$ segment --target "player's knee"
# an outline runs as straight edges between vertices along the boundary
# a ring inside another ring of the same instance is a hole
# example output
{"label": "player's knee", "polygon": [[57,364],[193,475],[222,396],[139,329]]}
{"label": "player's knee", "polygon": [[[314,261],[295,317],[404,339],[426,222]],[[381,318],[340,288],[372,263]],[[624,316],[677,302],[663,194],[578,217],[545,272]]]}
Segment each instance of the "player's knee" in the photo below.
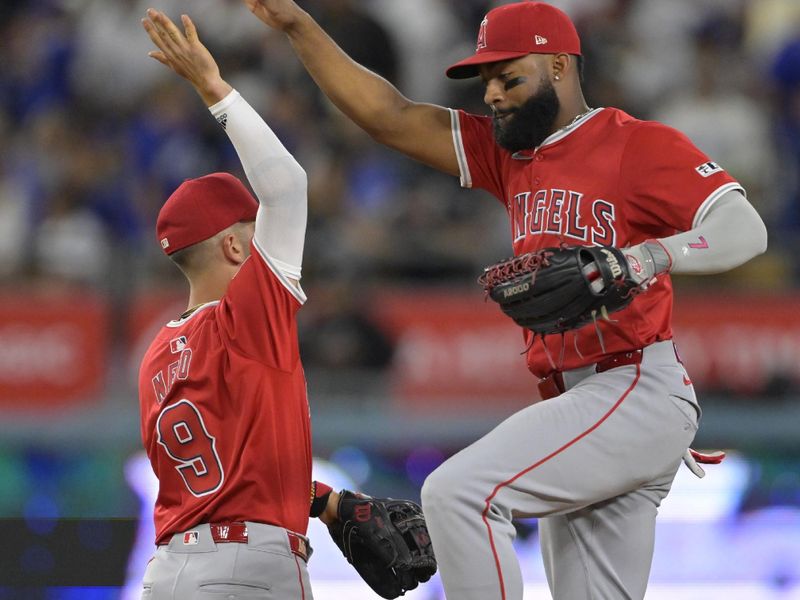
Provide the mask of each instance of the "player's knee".
{"label": "player's knee", "polygon": [[421,503],[423,511],[429,519],[439,508],[444,503],[442,495],[445,491],[445,487],[439,483],[440,479],[435,476],[436,470],[425,479],[421,491]]}
{"label": "player's knee", "polygon": [[463,488],[463,479],[456,471],[451,464],[444,462],[425,479],[421,491],[421,500],[424,512],[430,511],[451,510],[453,505],[459,501],[459,493]]}

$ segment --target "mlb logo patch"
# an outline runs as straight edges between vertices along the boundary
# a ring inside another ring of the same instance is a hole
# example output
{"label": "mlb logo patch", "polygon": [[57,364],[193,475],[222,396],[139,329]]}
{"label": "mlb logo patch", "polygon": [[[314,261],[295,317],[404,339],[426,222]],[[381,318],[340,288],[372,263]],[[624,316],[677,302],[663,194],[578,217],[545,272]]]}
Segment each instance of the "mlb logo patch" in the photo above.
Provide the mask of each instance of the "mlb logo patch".
{"label": "mlb logo patch", "polygon": [[170,245],[167,237],[160,239],[160,243],[163,249],[167,249]]}
{"label": "mlb logo patch", "polygon": [[171,353],[176,354],[180,353],[186,348],[188,341],[185,335],[180,337],[170,340],[170,349]]}
{"label": "mlb logo patch", "polygon": [[703,177],[708,177],[716,173],[723,171],[723,168],[714,162],[708,162],[696,167],[696,171]]}
{"label": "mlb logo patch", "polygon": [[198,531],[185,532],[183,538],[183,545],[197,545],[199,540],[199,535]]}

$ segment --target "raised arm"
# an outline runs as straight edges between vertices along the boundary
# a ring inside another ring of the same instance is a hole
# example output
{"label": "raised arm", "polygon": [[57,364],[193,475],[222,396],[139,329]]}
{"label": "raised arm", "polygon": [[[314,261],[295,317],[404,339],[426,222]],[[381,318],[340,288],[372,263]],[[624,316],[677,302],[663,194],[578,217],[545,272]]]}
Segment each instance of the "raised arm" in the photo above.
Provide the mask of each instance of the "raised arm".
{"label": "raised arm", "polygon": [[300,278],[307,214],[307,178],[305,172],[255,110],[228,84],[223,80],[214,59],[198,38],[196,29],[187,15],[182,16],[184,31],[180,31],[165,14],[151,9],[143,24],[151,39],[160,50],[151,52],[151,56],[189,81],[223,127],[237,152],[248,180],[256,193],[260,206],[257,214],[254,241],[261,251],[269,256],[275,266],[295,284]]}
{"label": "raised arm", "polygon": [[450,110],[440,106],[413,102],[405,97],[389,82],[353,61],[324,31],[315,21],[292,0],[244,0],[249,10],[270,27],[284,32],[288,37],[297,55],[319,87],[339,109],[377,141],[397,150],[421,162],[451,175],[460,175],[451,130]]}

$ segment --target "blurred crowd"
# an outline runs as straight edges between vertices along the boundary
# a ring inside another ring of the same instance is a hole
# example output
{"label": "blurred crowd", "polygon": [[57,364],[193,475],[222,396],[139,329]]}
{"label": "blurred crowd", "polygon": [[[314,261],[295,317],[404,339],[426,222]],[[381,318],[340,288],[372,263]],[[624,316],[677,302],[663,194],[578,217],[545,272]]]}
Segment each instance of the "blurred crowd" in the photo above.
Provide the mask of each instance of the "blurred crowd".
{"label": "blurred crowd", "polygon": [[[124,301],[136,288],[177,284],[181,275],[161,254],[152,230],[159,207],[182,180],[221,169],[243,176],[230,142],[186,83],[146,55],[152,47],[139,22],[150,4],[176,17],[184,11],[195,19],[202,39],[217,58],[223,74],[265,118],[309,173],[310,203],[303,283],[327,290],[316,317],[339,339],[375,336],[351,292],[381,283],[423,285],[447,281],[469,284],[484,266],[511,253],[504,209],[484,193],[462,191],[456,178],[444,176],[379,146],[341,116],[319,93],[282,35],[268,30],[237,0],[3,0],[0,8],[0,277],[7,285],[68,283],[91,286]],[[800,234],[800,1],[784,0],[552,0],[572,16],[581,32],[586,60],[585,89],[590,106],[618,106],[637,117],[659,120],[678,128],[743,183],[770,230],[770,250],[746,281],[776,289],[800,284]],[[385,76],[410,98],[486,113],[479,83],[447,81],[443,68],[472,52],[480,18],[496,3],[479,0],[307,0],[301,3],[356,60]],[[364,364],[388,353],[365,352]]]}

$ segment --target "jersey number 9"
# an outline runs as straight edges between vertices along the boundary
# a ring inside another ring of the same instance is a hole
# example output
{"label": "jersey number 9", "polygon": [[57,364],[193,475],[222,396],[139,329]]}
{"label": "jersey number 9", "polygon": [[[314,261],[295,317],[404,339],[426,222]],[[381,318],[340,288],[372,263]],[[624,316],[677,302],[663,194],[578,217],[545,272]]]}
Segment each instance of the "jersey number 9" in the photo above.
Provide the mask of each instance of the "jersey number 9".
{"label": "jersey number 9", "polygon": [[156,426],[159,442],[165,449],[168,455],[178,464],[176,467],[190,492],[197,497],[211,494],[220,488],[224,479],[223,469],[215,447],[216,439],[208,432],[198,409],[188,399],[183,399],[178,402],[165,408],[160,414]]}

